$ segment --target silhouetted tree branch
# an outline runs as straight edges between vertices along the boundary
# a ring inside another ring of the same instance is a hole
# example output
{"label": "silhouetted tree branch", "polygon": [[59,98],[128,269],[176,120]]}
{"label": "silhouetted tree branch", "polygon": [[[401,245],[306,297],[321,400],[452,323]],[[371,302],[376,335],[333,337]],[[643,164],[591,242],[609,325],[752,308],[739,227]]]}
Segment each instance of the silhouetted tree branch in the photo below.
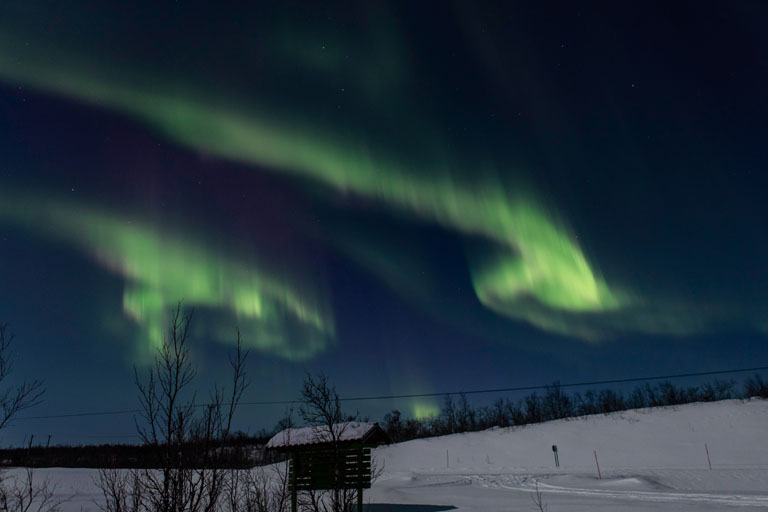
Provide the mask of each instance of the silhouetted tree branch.
{"label": "silhouetted tree branch", "polygon": [[[9,476],[4,472],[0,472],[0,512],[56,512],[64,501],[69,498],[56,497],[56,485],[49,477],[41,481],[35,479],[35,471],[28,467],[22,475]],[[44,392],[42,380],[25,380],[18,384],[12,384],[8,382],[14,369],[15,356],[11,348],[14,335],[7,333],[7,324],[0,322],[0,430],[8,426],[19,412],[39,404]]]}
{"label": "silhouetted tree branch", "polygon": [[247,353],[237,330],[237,346],[229,361],[232,370],[231,391],[215,385],[207,404],[196,404],[196,392],[190,389],[196,375],[196,368],[191,364],[188,343],[191,314],[183,312],[181,302],[170,314],[169,331],[158,350],[154,363],[143,378],[134,370],[142,413],[135,420],[138,433],[143,443],[155,452],[157,469],[137,469],[128,477],[103,468],[97,481],[107,503],[102,508],[111,512],[131,511],[140,509],[155,512],[214,512],[218,510],[230,473],[224,469],[226,457],[230,457],[227,444],[230,440],[233,417],[249,383],[246,369]]}
{"label": "silhouetted tree branch", "polygon": [[0,429],[6,427],[19,412],[39,404],[44,393],[43,384],[41,380],[23,380],[20,384],[12,385],[7,382],[14,369],[15,356],[10,346],[15,336],[7,333],[7,324],[0,322]]}

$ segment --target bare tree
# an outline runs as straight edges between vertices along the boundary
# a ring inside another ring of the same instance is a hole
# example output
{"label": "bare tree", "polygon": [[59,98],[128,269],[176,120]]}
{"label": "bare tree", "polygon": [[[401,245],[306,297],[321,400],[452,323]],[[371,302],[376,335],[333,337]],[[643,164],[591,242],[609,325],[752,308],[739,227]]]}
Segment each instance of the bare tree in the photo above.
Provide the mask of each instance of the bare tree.
{"label": "bare tree", "polygon": [[339,396],[334,386],[329,383],[327,376],[322,373],[316,376],[307,373],[301,390],[301,404],[299,410],[300,415],[305,422],[319,430],[327,431],[332,441],[336,442],[341,432],[337,434],[332,427],[340,424],[347,418],[341,408]]}
{"label": "bare tree", "polygon": [[443,404],[441,411],[441,416],[443,420],[444,428],[442,429],[444,433],[455,433],[457,428],[458,421],[457,420],[457,411],[452,396],[449,394],[445,394]]}
{"label": "bare tree", "polygon": [[9,379],[14,369],[15,357],[11,347],[14,336],[7,333],[7,324],[0,322],[0,409],[0,429],[5,428],[19,412],[39,404],[44,392],[42,380],[24,380],[18,385],[8,384]]}
{"label": "bare tree", "polygon": [[232,370],[231,388],[228,392],[217,385],[211,393],[207,404],[198,404],[191,386],[196,376],[196,368],[191,364],[188,343],[191,314],[183,312],[180,304],[171,312],[169,331],[157,353],[154,363],[143,379],[135,369],[135,379],[142,411],[136,420],[136,428],[143,443],[152,448],[155,455],[156,468],[139,469],[126,476],[116,474],[112,470],[102,469],[97,480],[105,499],[102,509],[111,512],[146,510],[154,512],[215,512],[230,474],[224,467],[228,452],[226,444],[230,437],[233,417],[249,382],[246,371],[247,351],[243,350],[241,336],[237,330],[237,347],[229,362]]}
{"label": "bare tree", "polygon": [[57,495],[57,485],[49,476],[41,481],[36,481],[34,469],[26,468],[22,476],[3,477],[3,484],[0,488],[0,511],[7,512],[56,512],[60,509],[61,505],[70,499],[70,497]]}
{"label": "bare tree", "polygon": [[[56,485],[49,477],[41,481],[35,479],[34,469],[28,468],[20,475],[10,475],[4,471],[0,471],[0,512],[18,511],[23,512],[55,512],[68,499],[55,496]],[[10,425],[18,413],[41,403],[44,390],[42,381],[25,379],[16,384],[9,382],[14,369],[15,357],[11,347],[14,336],[8,332],[6,323],[0,323],[0,430]]]}
{"label": "bare tree", "polygon": [[142,489],[139,470],[134,470],[125,471],[114,467],[109,469],[103,468],[99,470],[98,475],[95,479],[95,483],[102,492],[105,500],[101,503],[95,503],[99,508],[105,512],[140,512],[142,509]]}
{"label": "bare tree", "polygon": [[259,467],[247,470],[232,470],[226,484],[224,507],[227,512],[286,512],[290,509],[291,497],[289,486],[288,469],[286,463],[279,463],[269,466]]}
{"label": "bare tree", "polygon": [[[340,465],[343,461],[341,441],[349,421],[355,420],[356,416],[345,415],[342,409],[339,396],[335,388],[324,374],[314,376],[308,373],[305,378],[302,388],[299,412],[304,422],[313,427],[317,439],[330,443],[334,458]],[[303,508],[307,508],[315,512],[345,512],[351,509],[357,498],[357,490],[344,488],[342,478],[343,472],[339,466],[336,470],[336,482],[333,489],[325,491],[312,491],[306,494],[302,503]]]}

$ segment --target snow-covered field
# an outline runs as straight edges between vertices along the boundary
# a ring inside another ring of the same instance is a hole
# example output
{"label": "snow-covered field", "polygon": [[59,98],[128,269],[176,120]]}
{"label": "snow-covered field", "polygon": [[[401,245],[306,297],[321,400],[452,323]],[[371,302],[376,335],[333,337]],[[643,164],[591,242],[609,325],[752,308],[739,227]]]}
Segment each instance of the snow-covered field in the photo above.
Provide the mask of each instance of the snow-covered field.
{"label": "snow-covered field", "polygon": [[[692,404],[672,408],[631,411],[535,425],[417,440],[376,449],[373,454],[384,472],[366,495],[370,511],[531,511],[538,510],[532,500],[537,486],[548,512],[609,511],[695,511],[732,510],[736,507],[768,508],[768,400],[746,401],[732,400],[706,404]],[[94,502],[99,496],[92,480],[95,470],[41,469],[38,476],[49,475],[59,482],[58,493],[73,496],[63,509],[67,512],[96,509]],[[555,468],[552,447],[558,445],[561,467]],[[595,461],[596,451],[602,475],[599,480]],[[712,466],[709,470],[705,445],[709,448]]]}
{"label": "snow-covered field", "polygon": [[[648,409],[549,422],[542,424],[419,440],[377,449],[374,454],[386,470],[369,494],[374,502],[450,505],[466,511],[536,510],[531,498],[537,485],[550,512],[609,510],[731,510],[733,506],[768,507],[768,401],[756,400],[746,402],[732,400],[715,403],[691,404],[667,409]],[[556,469],[551,445],[557,445],[561,465]],[[603,479],[598,479],[595,451],[599,461]],[[709,471],[705,443],[709,449],[712,465]]]}

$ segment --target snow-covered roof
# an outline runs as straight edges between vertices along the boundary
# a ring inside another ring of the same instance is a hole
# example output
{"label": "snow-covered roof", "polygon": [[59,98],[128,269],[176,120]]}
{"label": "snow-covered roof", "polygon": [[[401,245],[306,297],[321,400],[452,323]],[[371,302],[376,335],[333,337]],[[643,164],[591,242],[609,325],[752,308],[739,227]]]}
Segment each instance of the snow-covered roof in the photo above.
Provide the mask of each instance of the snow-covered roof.
{"label": "snow-covered roof", "polygon": [[377,443],[389,441],[385,432],[374,422],[360,422],[353,421],[333,425],[333,437],[328,426],[313,426],[287,429],[280,432],[271,438],[265,448],[282,448],[331,442],[335,439],[340,442],[357,441],[371,441]]}

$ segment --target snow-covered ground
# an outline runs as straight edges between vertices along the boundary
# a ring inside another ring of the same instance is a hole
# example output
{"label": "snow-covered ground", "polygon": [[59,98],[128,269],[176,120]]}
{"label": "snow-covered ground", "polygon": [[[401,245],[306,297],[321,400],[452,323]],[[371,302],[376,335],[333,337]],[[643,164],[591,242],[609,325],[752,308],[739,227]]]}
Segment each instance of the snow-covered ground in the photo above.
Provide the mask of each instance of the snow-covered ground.
{"label": "snow-covered ground", "polygon": [[[497,511],[537,510],[531,499],[537,486],[549,511],[640,510],[731,510],[733,506],[768,507],[768,401],[759,400],[747,401],[732,400],[715,403],[692,404],[671,408],[646,409],[524,426],[412,441],[378,449],[373,453],[386,470],[369,494],[374,502],[405,503],[453,506],[462,511]],[[552,445],[557,445],[561,467],[555,467]],[[595,451],[600,465],[602,479],[598,478]],[[709,450],[712,466],[709,470],[705,443]]]}
{"label": "snow-covered ground", "polygon": [[[746,401],[733,400],[706,404],[692,404],[671,408],[649,409],[550,422],[543,424],[492,430],[408,442],[376,449],[373,454],[384,472],[366,496],[371,512],[393,511],[404,512],[452,510],[465,511],[538,511],[532,500],[538,487],[547,511],[695,511],[732,510],[736,507],[768,508],[768,400]],[[99,495],[92,481],[95,471],[84,469],[39,470],[38,478],[48,475],[59,482],[58,494],[72,496],[63,511],[96,510],[94,503]],[[555,468],[552,447],[557,444],[561,467]],[[595,461],[596,451],[602,475],[599,480]],[[705,443],[709,447],[712,469],[708,465]]]}

